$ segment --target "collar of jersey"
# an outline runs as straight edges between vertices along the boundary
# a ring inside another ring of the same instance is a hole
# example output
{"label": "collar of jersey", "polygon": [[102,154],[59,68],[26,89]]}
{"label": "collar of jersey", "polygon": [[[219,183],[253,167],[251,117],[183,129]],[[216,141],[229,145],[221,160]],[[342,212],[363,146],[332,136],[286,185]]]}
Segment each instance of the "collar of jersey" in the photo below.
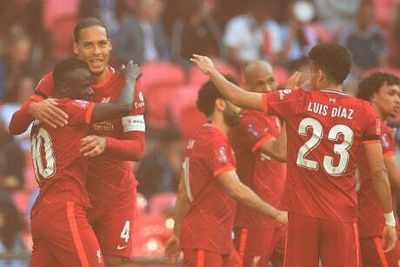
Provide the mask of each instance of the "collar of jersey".
{"label": "collar of jersey", "polygon": [[107,76],[104,80],[92,85],[93,88],[99,88],[103,87],[112,77],[114,73],[115,75],[115,69],[109,66],[108,67],[108,68],[110,71]]}
{"label": "collar of jersey", "polygon": [[325,93],[329,93],[343,95],[349,95],[343,92],[332,90],[327,89],[323,89],[321,90],[320,91],[320,92]]}

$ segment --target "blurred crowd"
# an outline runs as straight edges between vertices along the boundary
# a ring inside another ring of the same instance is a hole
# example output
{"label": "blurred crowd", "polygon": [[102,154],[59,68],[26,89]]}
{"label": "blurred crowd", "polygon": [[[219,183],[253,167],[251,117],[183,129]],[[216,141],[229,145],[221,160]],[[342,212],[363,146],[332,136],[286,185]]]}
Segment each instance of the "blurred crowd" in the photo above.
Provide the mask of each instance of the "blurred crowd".
{"label": "blurred crowd", "polygon": [[[283,87],[288,76],[304,66],[309,49],[317,43],[335,41],[344,45],[350,50],[354,64],[351,76],[345,83],[345,90],[351,93],[362,76],[378,67],[400,75],[400,1],[390,0],[202,0],[0,0],[0,210],[0,253],[21,247],[24,235],[15,235],[14,233],[28,232],[26,220],[30,204],[35,196],[35,183],[29,155],[29,133],[17,138],[8,135],[7,126],[13,113],[33,91],[39,79],[60,60],[72,56],[73,28],[81,17],[92,16],[101,18],[107,24],[113,48],[111,64],[116,67],[130,59],[141,64],[144,74],[140,85],[146,97],[148,137],[147,154],[144,160],[136,166],[139,183],[139,190],[144,196],[142,204],[163,193],[175,192],[180,173],[184,143],[204,119],[196,110],[194,102],[198,89],[205,78],[191,66],[189,59],[192,53],[207,55],[214,58],[219,69],[242,80],[242,70],[248,62],[259,59],[267,60],[273,64],[279,84]],[[165,197],[167,203],[172,202],[171,197]]]}

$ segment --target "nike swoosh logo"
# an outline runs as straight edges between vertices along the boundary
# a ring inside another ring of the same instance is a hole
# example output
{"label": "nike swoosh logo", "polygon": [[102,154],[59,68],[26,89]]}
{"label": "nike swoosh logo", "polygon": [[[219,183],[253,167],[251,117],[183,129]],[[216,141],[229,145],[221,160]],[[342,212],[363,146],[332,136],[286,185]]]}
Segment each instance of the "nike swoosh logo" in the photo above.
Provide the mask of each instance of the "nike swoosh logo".
{"label": "nike swoosh logo", "polygon": [[127,246],[128,245],[122,246],[118,245],[117,248],[117,250],[121,250],[126,248]]}

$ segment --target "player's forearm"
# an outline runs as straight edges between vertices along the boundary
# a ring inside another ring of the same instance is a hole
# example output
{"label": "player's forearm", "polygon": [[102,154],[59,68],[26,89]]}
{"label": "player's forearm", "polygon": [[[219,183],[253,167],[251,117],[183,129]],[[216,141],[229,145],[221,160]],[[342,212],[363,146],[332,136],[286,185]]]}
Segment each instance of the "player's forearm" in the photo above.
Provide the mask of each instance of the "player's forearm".
{"label": "player's forearm", "polygon": [[141,132],[134,132],[125,134],[125,138],[129,139],[117,139],[109,137],[106,138],[107,142],[107,147],[106,152],[109,157],[120,160],[129,161],[138,161],[143,159],[145,150],[145,134]]}
{"label": "player's forearm", "polygon": [[31,102],[30,100],[26,100],[20,108],[20,109],[16,111],[13,115],[9,125],[9,133],[13,135],[18,135],[24,133],[32,122],[34,118],[28,113],[28,109]]}
{"label": "player's forearm", "polygon": [[234,199],[242,204],[243,204],[254,210],[267,216],[274,218],[278,215],[279,211],[279,210],[264,201],[256,194],[250,188],[243,184],[241,184],[231,195]]}
{"label": "player's forearm", "polygon": [[239,107],[247,109],[253,109],[262,110],[263,108],[261,98],[261,94],[250,93],[237,86],[229,81],[219,72],[215,69],[213,69],[208,73],[211,79],[217,88],[220,93],[229,101],[233,104]]}
{"label": "player's forearm", "polygon": [[275,158],[278,160],[285,162],[287,161],[287,141],[286,128],[284,124],[279,135],[274,143],[273,150],[275,154]]}
{"label": "player's forearm", "polygon": [[388,213],[393,211],[392,206],[391,191],[389,182],[386,169],[384,168],[380,168],[382,169],[375,170],[371,172],[372,182],[374,187],[377,195],[381,203],[381,205],[385,213]]}
{"label": "player's forearm", "polygon": [[180,235],[180,231],[182,222],[185,217],[189,211],[190,209],[190,205],[189,201],[186,196],[183,183],[181,181],[179,185],[174,216],[174,234],[179,237]]}
{"label": "player's forearm", "polygon": [[134,108],[133,107],[135,92],[136,88],[136,79],[133,75],[129,75],[125,77],[125,78],[123,87],[118,97],[115,102],[115,104],[125,105],[130,106],[130,109]]}

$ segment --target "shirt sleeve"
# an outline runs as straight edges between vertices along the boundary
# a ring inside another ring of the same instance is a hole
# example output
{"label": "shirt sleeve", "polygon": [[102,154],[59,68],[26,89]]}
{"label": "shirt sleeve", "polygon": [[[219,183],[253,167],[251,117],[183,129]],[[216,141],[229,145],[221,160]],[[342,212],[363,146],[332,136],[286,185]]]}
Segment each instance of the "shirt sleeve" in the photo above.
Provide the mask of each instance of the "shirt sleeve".
{"label": "shirt sleeve", "polygon": [[73,125],[74,124],[84,124],[89,125],[91,121],[92,115],[93,110],[95,106],[95,103],[82,100],[72,100],[61,106],[60,107],[67,113],[69,117],[69,124]]}
{"label": "shirt sleeve", "polygon": [[273,138],[273,136],[271,133],[271,129],[268,124],[266,120],[260,116],[253,114],[244,114],[241,119],[242,120],[239,127],[239,134],[244,142],[248,149],[254,152],[258,150],[262,144],[269,140]]}
{"label": "shirt sleeve", "polygon": [[364,112],[361,113],[360,120],[362,122],[363,126],[363,131],[362,138],[363,142],[371,142],[379,141],[382,133],[382,128],[381,121],[376,113],[368,102],[364,102],[363,105]]}
{"label": "shirt sleeve", "polygon": [[396,145],[394,136],[391,128],[386,125],[382,128],[381,142],[382,144],[383,154],[384,158],[388,158],[396,155]]}
{"label": "shirt sleeve", "polygon": [[214,177],[218,177],[221,174],[227,171],[234,170],[236,167],[235,157],[232,148],[226,140],[212,140],[210,146],[207,151],[208,151],[207,164],[210,170]]}
{"label": "shirt sleeve", "polygon": [[52,72],[48,73],[38,82],[38,83],[35,90],[35,94],[44,97],[42,98],[46,98],[54,95],[53,75],[53,73]]}
{"label": "shirt sleeve", "polygon": [[267,114],[277,116],[285,119],[296,114],[297,112],[297,108],[304,98],[304,92],[300,89],[282,89],[269,93],[263,94],[262,100],[263,102],[263,109]]}

